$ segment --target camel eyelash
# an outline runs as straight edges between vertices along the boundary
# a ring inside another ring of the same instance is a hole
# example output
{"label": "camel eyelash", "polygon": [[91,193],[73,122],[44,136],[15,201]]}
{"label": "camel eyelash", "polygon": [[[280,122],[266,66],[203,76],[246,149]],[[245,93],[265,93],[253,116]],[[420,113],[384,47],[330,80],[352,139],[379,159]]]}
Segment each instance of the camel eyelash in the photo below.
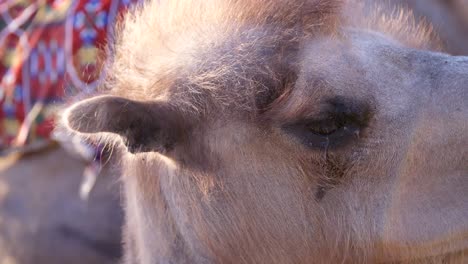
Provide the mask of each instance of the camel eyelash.
{"label": "camel eyelash", "polygon": [[332,149],[345,146],[350,143],[359,136],[361,130],[368,126],[371,115],[369,104],[357,103],[356,101],[341,97],[329,100],[327,110],[321,115],[325,118],[307,118],[282,126],[287,133],[291,134],[297,138],[308,147],[316,149]]}

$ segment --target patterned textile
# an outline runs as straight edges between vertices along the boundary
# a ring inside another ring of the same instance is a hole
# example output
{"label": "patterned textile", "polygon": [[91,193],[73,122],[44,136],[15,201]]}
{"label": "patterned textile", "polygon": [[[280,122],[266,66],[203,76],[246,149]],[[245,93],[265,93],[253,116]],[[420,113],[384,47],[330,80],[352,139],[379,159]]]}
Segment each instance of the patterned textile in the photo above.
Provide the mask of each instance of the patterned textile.
{"label": "patterned textile", "polygon": [[98,57],[99,48],[104,46],[112,30],[117,15],[138,0],[0,0],[0,151],[13,147],[24,146],[39,140],[50,138],[57,108],[64,102],[64,95],[78,91],[88,92],[93,90],[102,77],[99,72],[100,64]]}

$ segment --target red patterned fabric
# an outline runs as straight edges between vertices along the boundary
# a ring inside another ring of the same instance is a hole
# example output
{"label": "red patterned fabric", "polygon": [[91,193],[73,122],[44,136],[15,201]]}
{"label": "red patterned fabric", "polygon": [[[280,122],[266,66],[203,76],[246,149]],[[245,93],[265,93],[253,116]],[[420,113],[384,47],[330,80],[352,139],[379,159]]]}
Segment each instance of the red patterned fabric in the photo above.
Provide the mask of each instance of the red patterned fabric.
{"label": "red patterned fabric", "polygon": [[22,146],[37,140],[50,138],[57,108],[63,101],[63,96],[71,91],[89,91],[94,89],[102,76],[99,71],[100,63],[97,56],[100,48],[104,46],[111,33],[117,15],[138,0],[0,0],[0,150],[13,146]]}

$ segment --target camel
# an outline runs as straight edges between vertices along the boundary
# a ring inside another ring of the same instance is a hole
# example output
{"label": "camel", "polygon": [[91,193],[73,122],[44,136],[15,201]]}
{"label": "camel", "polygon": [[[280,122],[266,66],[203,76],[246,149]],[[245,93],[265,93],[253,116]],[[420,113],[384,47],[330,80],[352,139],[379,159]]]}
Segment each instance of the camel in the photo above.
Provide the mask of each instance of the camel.
{"label": "camel", "polygon": [[414,22],[414,18],[402,11],[383,17],[377,9],[360,11],[354,1],[322,0],[206,0],[154,1],[145,2],[124,18],[119,26],[115,41],[109,49],[111,57],[106,68],[107,78],[97,94],[77,100],[62,113],[62,128],[87,140],[104,143],[113,148],[122,172],[125,219],[123,263],[141,264],[154,263],[467,263],[468,242],[468,57],[452,56],[442,52],[442,45],[428,25]]}

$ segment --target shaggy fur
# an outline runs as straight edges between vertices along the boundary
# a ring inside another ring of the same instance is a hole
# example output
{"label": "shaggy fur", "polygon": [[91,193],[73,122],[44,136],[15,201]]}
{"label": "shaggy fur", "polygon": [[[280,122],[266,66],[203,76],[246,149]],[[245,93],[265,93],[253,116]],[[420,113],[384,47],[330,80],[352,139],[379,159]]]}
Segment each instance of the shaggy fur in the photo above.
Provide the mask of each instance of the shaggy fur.
{"label": "shaggy fur", "polygon": [[[157,98],[170,93],[174,96],[186,97],[182,102],[189,104],[192,109],[199,110],[204,107],[192,99],[198,97],[204,98],[208,94],[221,105],[227,105],[235,102],[238,106],[252,108],[251,100],[258,93],[262,93],[267,89],[283,87],[280,83],[285,76],[281,76],[277,68],[286,67],[302,39],[326,30],[332,30],[335,24],[338,3],[334,1],[255,1],[179,1],[149,2],[138,8],[133,14],[126,17],[117,37],[113,52],[115,61],[108,70],[112,75],[105,87],[111,87],[113,94],[131,94],[133,99]],[[273,87],[264,87],[266,83],[271,83]],[[221,91],[220,87],[231,87]]]}
{"label": "shaggy fur", "polygon": [[169,94],[182,97],[178,102],[188,104],[188,108],[200,111],[207,107],[193,98],[201,97],[205,103],[207,94],[222,106],[235,104],[245,108],[252,108],[256,103],[251,101],[259,94],[265,94],[277,97],[285,91],[291,74],[288,70],[294,67],[295,56],[301,42],[320,34],[337,34],[336,38],[343,37],[336,29],[340,26],[356,27],[380,32],[408,46],[418,48],[440,50],[440,44],[430,26],[423,22],[416,22],[410,11],[399,9],[389,12],[374,4],[372,8],[364,8],[365,2],[352,0],[342,1],[319,0],[311,1],[215,1],[188,1],[148,1],[139,6],[118,25],[115,42],[110,51],[111,63],[105,71],[111,73],[106,83],[101,86],[113,95],[125,95],[128,99],[143,100],[150,98],[163,98]]}

